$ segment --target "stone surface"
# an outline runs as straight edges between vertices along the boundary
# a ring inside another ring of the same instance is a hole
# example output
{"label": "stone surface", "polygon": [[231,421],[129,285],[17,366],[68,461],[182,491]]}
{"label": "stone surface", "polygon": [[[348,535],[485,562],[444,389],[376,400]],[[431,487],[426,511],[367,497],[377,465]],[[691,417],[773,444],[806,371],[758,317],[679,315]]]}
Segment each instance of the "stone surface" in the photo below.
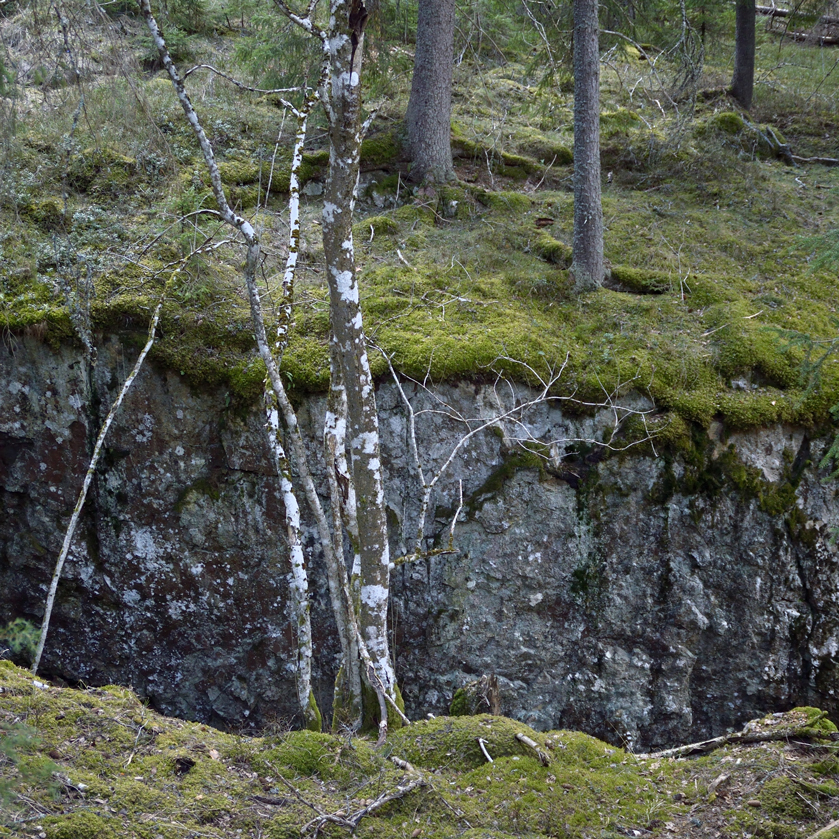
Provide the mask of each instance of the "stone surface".
{"label": "stone surface", "polygon": [[[712,426],[702,467],[641,449],[616,454],[564,441],[604,434],[611,414],[570,418],[557,404],[537,406],[522,427],[510,422],[476,433],[456,454],[434,497],[433,531],[444,546],[462,482],[464,500],[452,553],[398,566],[393,575],[392,626],[397,669],[411,716],[445,712],[456,689],[488,672],[498,675],[504,712],[539,728],[576,728],[645,750],[721,733],[767,711],[814,703],[838,716],[839,554],[828,535],[839,522],[839,505],[815,465],[824,444],[801,429],[781,427],[733,434]],[[224,391],[192,392],[176,373],[148,366],[141,374],[114,427],[64,574],[41,672],[75,682],[129,684],[165,712],[232,726],[262,725],[295,715],[292,640],[281,506],[263,440],[259,411],[243,416],[228,408]],[[113,338],[104,343],[93,375],[73,348],[51,349],[31,338],[18,338],[0,348],[0,623],[19,616],[40,622],[45,595],[95,432],[137,352]],[[526,394],[462,383],[428,392],[406,387],[416,411],[426,477],[445,461],[462,435]],[[393,551],[398,556],[411,550],[418,506],[418,477],[407,442],[405,415],[397,389],[388,382],[378,391]],[[309,528],[318,700],[327,711],[337,660],[324,577]],[[550,442],[542,469],[510,458],[523,432]],[[301,422],[317,440],[324,402],[312,398],[301,407]],[[727,478],[722,464],[750,466],[750,487]],[[786,487],[789,497],[778,508],[765,500]]]}

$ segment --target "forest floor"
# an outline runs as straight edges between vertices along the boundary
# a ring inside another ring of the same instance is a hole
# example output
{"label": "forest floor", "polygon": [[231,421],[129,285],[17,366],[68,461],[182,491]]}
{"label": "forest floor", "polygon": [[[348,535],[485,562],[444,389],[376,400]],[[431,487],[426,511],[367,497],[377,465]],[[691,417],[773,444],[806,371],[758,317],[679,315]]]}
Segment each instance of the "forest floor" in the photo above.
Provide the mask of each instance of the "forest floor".
{"label": "forest floor", "polygon": [[[759,27],[755,105],[744,113],[724,94],[730,58],[723,45],[707,58],[693,98],[673,95],[685,62],[677,56],[652,56],[623,41],[603,53],[601,143],[608,282],[596,293],[576,298],[568,277],[572,231],[573,98],[560,65],[547,70],[511,36],[506,50],[467,40],[456,66],[452,139],[458,183],[428,190],[411,184],[402,146],[412,47],[370,32],[365,99],[379,111],[362,149],[355,240],[366,332],[404,375],[435,381],[506,376],[534,382],[568,364],[555,392],[594,402],[634,389],[656,405],[649,421],[665,442],[689,440],[691,429],[719,420],[732,429],[783,422],[822,426],[839,396],[839,359],[828,358],[815,381],[804,369],[839,335],[834,267],[829,259],[839,197],[839,167],[810,163],[790,165],[788,153],[807,159],[839,157],[838,78],[831,51],[779,40]],[[36,3],[0,19],[6,64],[22,69],[5,99],[0,154],[0,318],[7,335],[52,342],[73,339],[79,317],[89,317],[95,332],[144,332],[160,294],[166,299],[153,360],[200,388],[219,387],[234,408],[260,397],[264,370],[256,355],[239,268],[242,251],[205,211],[212,197],[198,148],[166,78],[155,64],[140,22],[119,4],[107,18],[68,4],[68,38],[38,15]],[[294,121],[275,94],[243,92],[208,70],[197,68],[186,81],[217,155],[231,202],[261,230],[265,292],[276,299],[287,251],[287,194]],[[318,226],[327,153],[322,117],[314,114],[301,170],[303,222],[292,337],[282,365],[289,389],[299,393],[325,390],[328,374],[328,306]],[[318,67],[311,54],[268,14],[237,25],[216,20],[200,33],[171,39],[182,70],[201,62],[260,85],[288,83],[288,55],[300,76]],[[387,375],[385,359],[372,352],[374,375]]]}
{"label": "forest floor", "polygon": [[835,726],[810,707],[753,721],[726,743],[685,750],[686,754],[635,755],[578,732],[536,732],[520,722],[488,715],[433,718],[392,732],[381,749],[364,737],[278,730],[256,737],[221,732],[202,724],[164,717],[147,708],[129,689],[112,687],[81,690],[51,686],[9,663],[0,662],[0,835],[54,839],[181,839],[185,837],[291,839],[314,836],[409,839],[547,837],[570,839],[617,839],[621,837],[762,837],[766,839],[830,839],[839,835],[839,746]]}

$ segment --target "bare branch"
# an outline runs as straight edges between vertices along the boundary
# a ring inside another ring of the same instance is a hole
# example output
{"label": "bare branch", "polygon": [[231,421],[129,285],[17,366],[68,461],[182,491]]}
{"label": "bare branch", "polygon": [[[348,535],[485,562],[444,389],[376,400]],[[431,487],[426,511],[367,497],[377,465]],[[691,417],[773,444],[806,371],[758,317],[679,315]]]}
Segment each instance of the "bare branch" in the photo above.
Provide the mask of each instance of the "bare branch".
{"label": "bare branch", "polygon": [[230,82],[240,89],[250,92],[265,94],[273,94],[292,93],[301,91],[301,87],[270,89],[263,89],[247,85],[224,72],[208,64],[200,64],[192,67],[184,73],[183,78],[185,80],[193,73],[202,69],[206,69]]}

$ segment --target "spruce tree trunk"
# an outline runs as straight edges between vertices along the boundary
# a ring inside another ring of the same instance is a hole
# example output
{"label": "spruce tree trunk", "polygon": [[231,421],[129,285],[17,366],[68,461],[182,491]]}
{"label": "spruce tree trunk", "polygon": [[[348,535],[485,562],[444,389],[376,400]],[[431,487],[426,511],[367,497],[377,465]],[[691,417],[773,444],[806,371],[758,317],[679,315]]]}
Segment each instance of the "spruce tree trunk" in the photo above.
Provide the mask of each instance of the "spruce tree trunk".
{"label": "spruce tree trunk", "polygon": [[411,179],[420,182],[444,183],[455,179],[451,150],[451,103],[455,9],[454,0],[419,0],[415,61],[410,98],[406,118],[408,137],[408,149],[412,162]]}
{"label": "spruce tree trunk", "polygon": [[756,13],[755,0],[737,0],[736,9],[736,21],[734,67],[730,91],[734,99],[745,109],[749,109],[752,104],[754,81]]}
{"label": "spruce tree trunk", "polygon": [[574,0],[574,218],[573,249],[571,273],[575,281],[575,291],[579,293],[595,289],[602,284],[604,274],[599,135],[599,65],[597,0]]}

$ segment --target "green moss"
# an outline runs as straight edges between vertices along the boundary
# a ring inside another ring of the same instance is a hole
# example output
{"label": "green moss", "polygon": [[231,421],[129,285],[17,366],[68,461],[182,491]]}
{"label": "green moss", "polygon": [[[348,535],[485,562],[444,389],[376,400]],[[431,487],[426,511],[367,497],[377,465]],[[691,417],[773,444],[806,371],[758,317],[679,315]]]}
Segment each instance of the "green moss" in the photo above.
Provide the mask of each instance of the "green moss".
{"label": "green moss", "polygon": [[709,118],[708,123],[711,127],[730,135],[737,135],[746,129],[746,125],[742,116],[735,112],[728,111],[718,113]]}
{"label": "green moss", "polygon": [[502,152],[500,156],[501,162],[495,168],[499,175],[509,177],[514,179],[523,180],[529,175],[537,173],[542,170],[541,164],[529,157],[522,155],[514,154],[506,152]]}
{"label": "green moss", "polygon": [[318,732],[322,732],[323,724],[322,716],[313,692],[310,692],[308,703],[308,713],[306,721],[306,727],[309,731]]}
{"label": "green moss", "polygon": [[534,252],[547,261],[567,269],[571,264],[573,252],[571,246],[556,239],[548,233],[543,231],[537,237],[533,245]]}
{"label": "green moss", "polygon": [[302,162],[313,170],[325,168],[328,165],[330,154],[328,149],[323,149],[312,152],[304,152],[302,156]]}
{"label": "green moss", "polygon": [[545,459],[536,451],[526,451],[518,450],[508,455],[498,467],[494,469],[484,482],[465,502],[464,508],[468,516],[473,516],[476,512],[480,511],[487,502],[496,498],[503,489],[506,482],[510,479],[521,469],[536,469],[541,473],[544,469]]}
{"label": "green moss", "polygon": [[764,785],[760,794],[760,800],[764,809],[772,815],[793,819],[801,819],[804,815],[808,805],[806,800],[802,800],[801,790],[793,779],[786,777],[770,778]]}
{"label": "green moss", "polygon": [[86,192],[95,186],[104,184],[110,187],[118,188],[126,185],[137,170],[137,164],[135,159],[122,154],[114,149],[107,146],[87,148],[72,156],[68,170],[68,181],[71,187],[80,192]]}
{"label": "green moss", "polygon": [[468,715],[468,698],[464,688],[460,688],[455,691],[450,704],[449,714],[453,717]]}
{"label": "green moss", "polygon": [[522,149],[529,155],[536,158],[544,165],[558,167],[571,165],[573,161],[573,151],[564,143],[544,135],[531,135],[521,143]]}
{"label": "green moss", "polygon": [[218,501],[220,497],[220,493],[217,481],[210,477],[201,477],[194,481],[180,493],[179,497],[175,504],[174,508],[175,512],[180,513],[186,508],[194,497],[206,497],[213,501]]}
{"label": "green moss", "polygon": [[354,235],[360,242],[369,239],[371,227],[375,235],[393,235],[399,232],[400,228],[399,222],[391,216],[381,215],[377,216],[371,216],[357,222],[354,226]]}
{"label": "green moss", "polygon": [[432,209],[424,205],[411,204],[400,207],[394,211],[393,216],[397,220],[408,223],[417,222],[433,225],[436,217]]}
{"label": "green moss", "polygon": [[605,139],[610,139],[617,135],[625,133],[633,129],[643,126],[643,122],[636,112],[623,108],[613,109],[615,110],[602,109],[600,115],[600,123],[601,137]]}
{"label": "green moss", "polygon": [[[370,740],[343,730],[338,737],[301,730],[276,737],[239,737],[195,723],[161,717],[143,706],[129,690],[113,687],[81,691],[36,685],[30,673],[0,660],[4,713],[27,716],[35,734],[19,747],[17,767],[51,749],[60,754],[58,771],[82,790],[57,794],[38,782],[26,786],[27,809],[34,800],[45,812],[39,819],[48,837],[126,836],[169,839],[221,830],[233,836],[259,832],[277,839],[297,837],[314,815],[280,779],[285,777],[303,797],[325,812],[355,812],[414,777],[390,761],[391,756],[410,761],[427,784],[363,819],[355,833],[362,839],[402,839],[419,825],[424,837],[443,839],[452,835],[452,814],[457,812],[457,833],[474,838],[623,836],[626,828],[654,832],[664,823],[688,815],[705,821],[707,785],[723,771],[731,776],[729,789],[756,789],[761,805],[723,813],[729,825],[739,825],[758,836],[810,836],[816,807],[830,812],[839,800],[839,789],[830,766],[817,770],[834,755],[782,742],[737,745],[691,761],[639,759],[585,734],[565,731],[537,732],[517,721],[493,716],[434,718],[393,732],[379,751]],[[836,731],[822,713],[810,707],[754,721],[752,728],[789,732],[790,740],[822,739]],[[9,776],[8,737],[0,737],[0,786]],[[0,823],[20,824],[12,799],[0,813]],[[547,766],[516,735],[527,735],[547,758]],[[794,773],[785,756],[795,749]],[[488,763],[478,737],[493,760]],[[686,803],[673,802],[676,792]]]}
{"label": "green moss", "polygon": [[476,188],[475,193],[477,200],[486,206],[503,213],[505,212],[520,213],[527,211],[532,207],[532,200],[527,196],[517,192],[501,191],[489,191]]}
{"label": "green moss", "polygon": [[22,215],[29,218],[43,230],[49,232],[60,229],[65,226],[64,203],[60,198],[53,197],[26,202],[21,208]]}
{"label": "green moss", "polygon": [[620,265],[613,265],[610,270],[612,280],[639,294],[660,294],[671,290],[672,282],[671,277],[661,272]]}
{"label": "green moss", "polygon": [[431,720],[418,721],[389,735],[389,748],[415,766],[432,769],[443,768],[462,771],[484,766],[487,762],[477,741],[479,737],[485,741],[487,750],[494,759],[507,756],[532,757],[534,752],[514,737],[519,732],[531,738],[547,751],[544,741],[545,736],[530,729],[527,725],[502,717],[481,714],[473,716],[438,717]]}
{"label": "green moss", "polygon": [[335,742],[330,735],[314,731],[302,730],[287,733],[260,754],[259,764],[264,765],[266,774],[270,774],[270,767],[274,766],[299,776],[318,776],[323,772],[328,772],[327,767],[333,762]]}
{"label": "green moss", "polygon": [[361,160],[363,164],[372,165],[382,165],[393,161],[397,159],[402,149],[395,131],[382,131],[363,140],[361,147]]}
{"label": "green moss", "polygon": [[55,817],[51,815],[43,820],[43,826],[48,839],[107,839],[120,835],[119,822],[109,817],[103,817],[92,812],[77,812]]}

